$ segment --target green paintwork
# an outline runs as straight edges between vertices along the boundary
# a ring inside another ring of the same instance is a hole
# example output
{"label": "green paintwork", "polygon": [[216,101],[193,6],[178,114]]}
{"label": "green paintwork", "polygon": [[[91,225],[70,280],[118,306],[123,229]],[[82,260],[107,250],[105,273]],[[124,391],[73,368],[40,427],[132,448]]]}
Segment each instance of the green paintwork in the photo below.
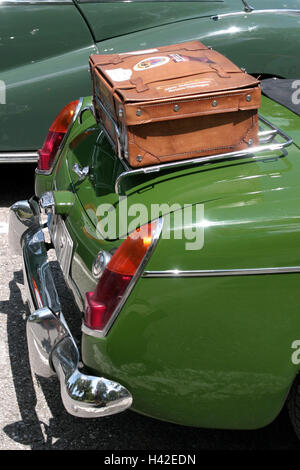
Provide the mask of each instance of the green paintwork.
{"label": "green paintwork", "polygon": [[299,298],[291,293],[298,291],[299,275],[280,275],[273,276],[189,279],[141,279],[106,339],[99,340],[83,335],[82,352],[84,361],[94,372],[117,380],[128,388],[133,396],[133,409],[153,417],[186,425],[233,429],[253,429],[269,424],[281,409],[292,382],[300,368],[291,363],[291,343],[300,335]]}
{"label": "green paintwork", "polygon": [[[212,16],[237,12],[241,12],[241,17],[245,17],[242,1],[238,0],[214,1],[191,1],[185,0],[173,2],[171,1],[148,1],[142,2],[133,0],[132,2],[102,2],[101,0],[92,2],[82,2],[78,0],[79,7],[84,14],[89,23],[97,42],[100,42],[108,39],[122,37],[122,43],[120,47],[127,47],[125,36],[131,33],[141,32],[141,37],[145,32],[145,41],[149,40],[151,33],[155,42],[156,31],[155,27],[169,25],[167,36],[172,35],[172,30],[177,35],[177,29],[180,33],[181,25],[186,29],[185,34],[189,34],[187,27],[189,28],[189,19],[198,21],[201,17],[208,19]],[[279,0],[275,0],[271,2],[268,0],[258,0],[250,4],[257,10],[284,9],[300,9],[300,4],[299,0],[290,0],[284,3]],[[208,21],[209,28],[213,35],[215,30],[224,38],[228,34],[221,29],[223,28],[213,26],[212,22]],[[268,20],[267,21],[274,29],[282,23],[282,14],[281,18]],[[202,31],[203,22],[200,22],[199,26]],[[294,28],[298,29],[298,25],[294,21]],[[239,19],[234,24],[239,25]],[[267,12],[263,15],[268,17]]]}
{"label": "green paintwork", "polygon": [[[0,99],[0,152],[15,151],[34,151],[41,147],[49,126],[60,109],[68,102],[91,93],[91,83],[88,71],[88,56],[93,53],[109,53],[151,48],[155,46],[197,39],[223,53],[250,73],[277,75],[288,78],[300,78],[300,62],[297,55],[300,48],[299,14],[276,14],[266,11],[260,14],[244,14],[242,0],[188,2],[101,2],[68,2],[46,3],[40,2],[10,4],[0,3],[0,48],[1,52],[0,75],[0,90],[4,81],[6,90],[5,105]],[[300,10],[300,0],[288,0],[283,4],[279,1],[260,0],[251,2],[256,9],[287,8]],[[227,13],[241,13],[237,16],[230,16],[214,21],[211,16]]]}
{"label": "green paintwork", "polygon": [[56,214],[62,215],[66,215],[69,214],[74,204],[75,200],[74,193],[71,191],[53,191],[53,193],[55,204],[55,210]]}
{"label": "green paintwork", "polygon": [[0,41],[1,58],[0,69],[0,78],[6,85],[6,104],[0,105],[0,151],[20,151],[35,150],[41,147],[49,126],[59,111],[66,103],[75,99],[82,94],[88,94],[90,87],[90,79],[88,71],[88,56],[97,51],[88,28],[74,5],[55,4],[25,5],[20,4],[10,6],[0,5],[0,26],[1,30]]}
{"label": "green paintwork", "polygon": [[[125,2],[101,3],[101,1],[90,3],[79,2],[80,8],[90,24],[97,42],[114,37],[119,37],[133,32],[146,30],[163,25],[172,24],[175,29],[178,21],[184,21],[195,18],[208,17],[217,13],[225,13],[241,9],[242,5],[237,3],[228,5],[228,2],[212,1],[204,1],[192,2],[186,0],[179,2],[158,2]],[[111,26],[113,21],[113,29]]]}
{"label": "green paintwork", "polygon": [[[133,410],[150,416],[186,425],[238,429],[254,429],[270,423],[279,413],[299,368],[291,362],[292,344],[300,335],[300,300],[297,295],[300,274],[277,274],[277,275],[160,279],[141,278],[134,289],[106,338],[98,339],[82,335],[82,355],[85,365],[94,373],[117,380],[128,388],[133,396]],[[276,153],[272,159],[244,160],[212,164],[132,181],[125,187],[129,203],[142,203],[149,207],[151,203],[204,203],[204,245],[202,250],[185,250],[185,240],[160,239],[146,270],[182,270],[251,268],[300,265],[300,223],[299,214],[300,192],[300,119],[293,113],[263,96],[260,113],[294,138],[294,143],[283,158]],[[52,177],[37,175],[36,184],[37,196],[54,184],[57,191],[74,191],[75,199],[65,223],[75,243],[70,279],[79,305],[85,293],[95,288],[96,282],[91,273],[92,263],[99,249],[111,250],[119,245],[120,241],[100,240],[97,234],[96,208],[101,203],[115,203],[118,209],[118,197],[113,191],[114,180],[119,171],[118,161],[105,141],[98,138],[99,132],[91,115],[85,112],[82,125],[74,124]],[[92,167],[90,177],[80,183],[70,168],[74,162]],[[181,230],[174,213],[171,217],[171,231]],[[90,105],[90,98],[84,98],[82,106]],[[85,132],[85,140],[79,138]]]}
{"label": "green paintwork", "polygon": [[206,45],[211,47],[225,55],[241,67],[245,68],[250,74],[263,74],[279,76],[287,78],[296,78],[300,76],[300,63],[294,52],[300,47],[299,40],[299,15],[282,15],[270,13],[261,15],[245,14],[241,16],[229,16],[216,21],[210,18],[198,18],[180,22],[175,25],[160,26],[123,36],[121,42],[119,38],[110,39],[98,43],[99,53],[125,52],[130,50],[147,49],[162,45],[182,42],[188,40],[198,39]]}

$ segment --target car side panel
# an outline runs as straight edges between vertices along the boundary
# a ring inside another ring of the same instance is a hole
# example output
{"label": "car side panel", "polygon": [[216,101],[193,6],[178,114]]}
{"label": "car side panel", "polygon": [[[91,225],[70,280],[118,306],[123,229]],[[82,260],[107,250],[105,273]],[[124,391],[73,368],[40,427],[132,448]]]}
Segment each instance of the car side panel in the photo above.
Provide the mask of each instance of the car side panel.
{"label": "car side panel", "polygon": [[176,1],[134,1],[129,2],[119,1],[104,1],[100,0],[92,1],[82,1],[78,0],[78,4],[80,9],[83,13],[91,28],[97,41],[102,41],[112,37],[121,36],[138,31],[146,30],[161,25],[171,23],[176,29],[176,23],[187,19],[205,17],[219,13],[223,13],[242,10],[242,4],[237,1],[233,11],[228,2],[218,1],[190,1],[186,0]]}
{"label": "car side panel", "polygon": [[0,79],[5,87],[5,103],[0,104],[0,151],[17,151],[36,150],[41,147],[50,125],[57,114],[66,103],[77,98],[81,95],[90,94],[91,87],[88,69],[88,59],[90,54],[97,51],[88,28],[74,4],[48,4],[39,4],[41,5],[19,4],[12,6],[0,5],[0,27],[1,31],[0,44],[1,55],[0,70]]}
{"label": "car side panel", "polygon": [[251,74],[268,74],[286,78],[300,78],[300,62],[298,58],[298,51],[300,47],[299,22],[299,13],[279,14],[265,12],[260,14],[250,14],[244,13],[243,15],[223,17],[214,19],[210,17],[186,20],[173,25],[168,25],[157,27],[123,36],[121,41],[115,38],[98,43],[100,53],[110,52],[111,53],[153,48],[158,46],[198,39],[206,45],[215,49],[229,58],[238,65],[245,68]]}
{"label": "car side panel", "polygon": [[141,279],[106,338],[100,340],[83,334],[82,349],[83,361],[91,370],[122,382],[133,394],[133,409],[156,418],[192,426],[235,429],[253,429],[267,425],[278,415],[284,403],[290,387],[300,367],[292,363],[292,343],[300,337],[300,300],[292,293],[297,292],[300,279],[300,274],[282,275],[184,279]]}

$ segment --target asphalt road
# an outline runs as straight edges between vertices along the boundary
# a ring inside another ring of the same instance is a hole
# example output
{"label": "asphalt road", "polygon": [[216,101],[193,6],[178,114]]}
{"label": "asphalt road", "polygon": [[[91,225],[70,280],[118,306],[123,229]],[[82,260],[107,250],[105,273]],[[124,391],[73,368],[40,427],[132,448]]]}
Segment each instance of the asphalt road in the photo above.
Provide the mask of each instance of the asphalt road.
{"label": "asphalt road", "polygon": [[[285,409],[275,421],[266,428],[254,431],[236,431],[212,430],[184,427],[162,422],[127,411],[114,416],[96,420],[78,419],[66,413],[60,399],[59,386],[56,378],[40,379],[30,373],[26,339],[26,319],[29,313],[25,301],[21,258],[8,252],[8,218],[9,206],[17,200],[29,197],[33,192],[34,167],[30,165],[0,165],[1,180],[0,201],[0,392],[0,450],[58,449],[91,450],[122,450],[177,451],[185,449],[186,451],[205,450],[260,450],[264,449],[285,450],[300,450],[300,444],[294,434]],[[74,316],[68,296],[61,283],[62,302],[67,312],[66,317]],[[54,274],[60,282],[59,270],[53,261]]]}

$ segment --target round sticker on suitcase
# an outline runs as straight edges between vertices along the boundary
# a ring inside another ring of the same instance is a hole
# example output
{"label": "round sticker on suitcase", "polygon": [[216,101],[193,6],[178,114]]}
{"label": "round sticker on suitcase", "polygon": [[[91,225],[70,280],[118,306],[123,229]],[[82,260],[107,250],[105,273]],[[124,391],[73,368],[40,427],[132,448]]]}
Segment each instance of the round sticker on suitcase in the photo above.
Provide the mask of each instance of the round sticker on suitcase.
{"label": "round sticker on suitcase", "polygon": [[159,56],[155,57],[152,57],[143,59],[134,66],[134,70],[137,71],[148,70],[148,69],[164,65],[170,61],[170,58],[165,56]]}

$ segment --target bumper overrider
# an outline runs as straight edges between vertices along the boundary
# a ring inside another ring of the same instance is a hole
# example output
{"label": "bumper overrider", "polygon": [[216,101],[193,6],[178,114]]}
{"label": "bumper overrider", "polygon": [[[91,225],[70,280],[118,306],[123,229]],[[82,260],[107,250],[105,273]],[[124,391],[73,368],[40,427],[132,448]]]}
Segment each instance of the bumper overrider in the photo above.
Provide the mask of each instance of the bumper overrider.
{"label": "bumper overrider", "polygon": [[31,314],[27,321],[27,339],[31,368],[38,376],[47,377],[57,374],[60,382],[61,396],[64,405],[67,411],[74,416],[86,418],[102,417],[120,412],[131,406],[132,398],[128,390],[120,384],[101,377],[84,374],[79,370],[80,354],[62,312],[61,307],[47,255],[47,247],[41,222],[39,204],[35,199],[18,201],[10,208],[9,225],[9,233],[10,247],[16,253],[23,254],[23,263],[24,281]]}

